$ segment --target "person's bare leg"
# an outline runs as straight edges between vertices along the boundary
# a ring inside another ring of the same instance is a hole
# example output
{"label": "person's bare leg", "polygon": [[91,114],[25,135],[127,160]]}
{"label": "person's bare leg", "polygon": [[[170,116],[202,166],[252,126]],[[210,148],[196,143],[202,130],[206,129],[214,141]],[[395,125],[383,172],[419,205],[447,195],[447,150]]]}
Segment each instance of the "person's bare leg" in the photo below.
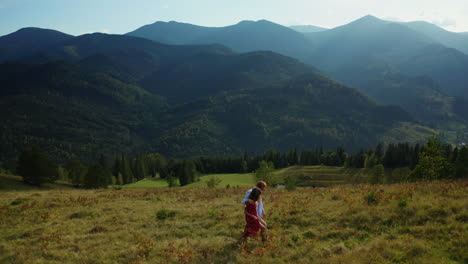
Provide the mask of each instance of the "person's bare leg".
{"label": "person's bare leg", "polygon": [[243,236],[242,236],[238,242],[237,245],[241,250],[245,248],[246,243],[247,239],[247,237]]}
{"label": "person's bare leg", "polygon": [[262,240],[262,242],[266,242],[268,240],[267,235],[267,228],[261,224],[260,227],[260,233]]}

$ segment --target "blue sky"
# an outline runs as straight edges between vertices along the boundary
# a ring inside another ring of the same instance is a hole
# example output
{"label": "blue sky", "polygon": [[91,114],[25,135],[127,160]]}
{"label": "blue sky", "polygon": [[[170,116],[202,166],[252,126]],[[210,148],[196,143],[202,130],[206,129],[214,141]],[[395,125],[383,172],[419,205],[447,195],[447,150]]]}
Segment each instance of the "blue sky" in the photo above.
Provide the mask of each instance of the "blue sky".
{"label": "blue sky", "polygon": [[348,23],[368,14],[384,19],[400,21],[407,21],[424,20],[438,25],[448,30],[457,32],[468,31],[468,0],[325,0],[230,0],[97,0],[0,0],[0,35],[4,35],[15,31],[21,28],[30,26],[54,29],[74,35],[78,35],[92,32],[100,32],[120,34],[129,32],[143,25],[152,23],[156,21],[176,21],[208,26],[224,26],[234,24],[242,20],[254,20],[265,19],[288,26],[292,25],[307,24],[331,28]]}

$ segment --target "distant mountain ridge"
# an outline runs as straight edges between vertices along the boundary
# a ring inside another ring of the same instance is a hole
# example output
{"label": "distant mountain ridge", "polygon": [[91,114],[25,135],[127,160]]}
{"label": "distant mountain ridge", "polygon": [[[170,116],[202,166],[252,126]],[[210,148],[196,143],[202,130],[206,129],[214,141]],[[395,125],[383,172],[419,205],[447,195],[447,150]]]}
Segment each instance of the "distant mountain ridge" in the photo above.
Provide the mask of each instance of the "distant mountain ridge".
{"label": "distant mountain ridge", "polygon": [[172,44],[182,44],[186,45],[193,44],[211,44],[216,43],[224,45],[239,52],[246,52],[262,50],[276,52],[288,56],[296,58],[301,58],[307,55],[310,43],[302,34],[294,30],[266,20],[261,20],[257,21],[242,21],[234,25],[223,27],[202,27],[184,23],[173,22],[157,22],[153,24],[144,26],[134,31],[128,33],[126,35],[140,37],[162,42],[165,40]]}
{"label": "distant mountain ridge", "polygon": [[428,22],[420,21],[416,21],[414,22],[407,22],[401,23],[404,25],[414,30],[424,34],[444,45],[451,48],[454,48],[468,55],[468,34],[458,33],[448,31]]}
{"label": "distant mountain ridge", "polygon": [[[349,24],[322,32],[306,34],[314,44],[315,49],[307,61],[314,62],[316,67],[335,78],[353,86],[358,87],[356,80],[348,77],[355,75],[360,79],[367,78],[366,75],[362,75],[362,70],[370,66],[386,67],[395,72],[411,76],[425,75],[430,77],[439,83],[442,90],[449,95],[463,96],[468,99],[468,76],[463,73],[468,72],[468,56],[458,50],[444,46],[429,36],[414,30],[402,24],[385,21],[371,16],[366,16]],[[354,72],[361,72],[360,75]]]}
{"label": "distant mountain ridge", "polygon": [[382,141],[393,142],[405,137],[421,141],[435,131],[415,123],[410,114],[395,106],[380,106],[360,92],[325,77],[312,67],[291,58],[271,52],[261,51],[239,54],[219,45],[177,46],[163,44],[135,37],[103,34],[87,34],[48,46],[28,57],[40,61],[35,63],[12,62],[0,64],[0,106],[3,110],[0,134],[0,159],[11,167],[18,152],[30,144],[37,144],[48,151],[57,161],[62,162],[75,155],[87,161],[94,160],[100,151],[114,156],[120,153],[160,152],[171,157],[189,157],[201,155],[226,155],[239,154],[245,151],[260,152],[270,147],[286,150],[293,146],[311,148],[321,144],[325,149],[342,145],[352,150]]}
{"label": "distant mountain ridge", "polygon": [[[465,53],[455,51],[450,54],[448,48],[468,47],[468,43],[464,46],[462,40],[465,36],[440,29],[435,30],[436,26],[429,24],[425,27],[417,26],[421,23],[400,23],[382,20],[369,15],[348,24],[328,30],[303,34],[286,27],[265,20],[255,21],[244,21],[232,26],[214,28],[210,27],[201,27],[193,25],[175,22],[157,22],[151,25],[147,25],[127,34],[159,41],[166,39],[177,39],[176,44],[199,44],[220,43],[240,52],[246,52],[260,50],[269,50],[296,58],[315,67],[324,72],[354,87],[354,82],[348,82],[342,75],[349,75],[356,70],[358,65],[350,65],[357,63],[363,68],[376,63],[386,65],[399,74],[406,74],[410,76],[426,75],[436,80],[447,94],[468,97],[468,92],[465,84],[467,80],[462,73],[468,71],[468,66],[465,62],[468,57]],[[441,42],[445,35],[457,40]],[[425,55],[429,58],[422,61]],[[438,62],[443,60],[444,64]]]}
{"label": "distant mountain ridge", "polygon": [[10,34],[0,37],[0,63],[9,60],[17,59],[35,52],[51,45],[73,38],[73,36],[57,31],[48,29],[36,28],[23,28]]}

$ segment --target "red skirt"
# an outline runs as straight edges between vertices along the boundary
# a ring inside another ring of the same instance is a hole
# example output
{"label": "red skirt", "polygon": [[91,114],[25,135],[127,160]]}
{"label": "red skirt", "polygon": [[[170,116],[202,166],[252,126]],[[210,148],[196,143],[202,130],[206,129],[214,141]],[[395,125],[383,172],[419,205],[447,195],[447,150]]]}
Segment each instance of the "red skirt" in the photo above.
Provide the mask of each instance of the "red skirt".
{"label": "red skirt", "polygon": [[[243,236],[245,237],[249,237],[254,236],[256,235],[260,228],[260,224],[258,220],[246,215],[245,217],[246,223]],[[257,216],[256,208],[256,204],[247,204],[246,207],[247,212],[250,214]]]}

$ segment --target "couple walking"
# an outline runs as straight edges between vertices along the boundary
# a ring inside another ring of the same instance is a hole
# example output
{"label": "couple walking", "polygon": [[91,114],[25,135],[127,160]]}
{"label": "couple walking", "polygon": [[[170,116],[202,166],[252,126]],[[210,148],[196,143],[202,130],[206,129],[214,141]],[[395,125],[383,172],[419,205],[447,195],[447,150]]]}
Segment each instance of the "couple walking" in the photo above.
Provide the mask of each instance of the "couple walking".
{"label": "couple walking", "polygon": [[256,235],[259,230],[264,243],[267,239],[267,225],[264,219],[266,215],[264,211],[261,194],[266,189],[267,185],[264,181],[259,181],[255,187],[247,191],[245,197],[242,202],[245,206],[244,212],[245,214],[246,225],[241,239],[241,243],[244,244],[248,237],[251,237]]}

